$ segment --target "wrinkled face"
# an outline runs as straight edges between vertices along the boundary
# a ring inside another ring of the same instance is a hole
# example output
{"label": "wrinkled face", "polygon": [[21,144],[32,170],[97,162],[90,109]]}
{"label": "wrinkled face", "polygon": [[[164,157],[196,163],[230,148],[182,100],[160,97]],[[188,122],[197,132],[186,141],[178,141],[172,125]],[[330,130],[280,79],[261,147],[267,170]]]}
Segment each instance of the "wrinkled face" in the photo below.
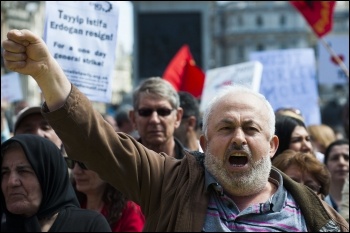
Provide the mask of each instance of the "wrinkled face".
{"label": "wrinkled face", "polygon": [[346,177],[348,176],[349,170],[349,145],[338,145],[333,147],[329,153],[326,165],[331,174],[332,180],[338,180],[345,181]]}
{"label": "wrinkled face", "polygon": [[3,159],[3,163],[1,167],[1,172],[2,176],[1,181],[1,186],[2,190],[5,200],[8,211],[14,214],[23,215],[29,217],[35,214],[38,210],[42,200],[42,192],[40,184],[35,173],[26,157],[22,148],[11,148],[5,152]]}
{"label": "wrinkled face", "polygon": [[271,166],[271,158],[274,154],[278,145],[278,139],[274,135],[270,141],[267,115],[267,109],[261,101],[254,96],[247,94],[240,94],[234,96],[230,95],[221,100],[213,109],[213,113],[208,120],[208,130],[207,138],[201,136],[201,145],[206,155],[205,164],[208,170],[219,182],[225,189],[230,191],[234,195],[244,196],[256,193],[266,186]]}
{"label": "wrinkled face", "polygon": [[293,132],[292,133],[290,143],[288,148],[298,152],[306,152],[304,153],[312,152],[312,146],[310,137],[307,131],[304,127],[300,126],[296,126]]}
{"label": "wrinkled face", "polygon": [[62,142],[51,126],[48,123],[41,114],[31,114],[23,119],[18,126],[17,130],[16,131],[16,135],[19,134],[32,134],[40,136],[48,139],[57,145],[58,148],[61,148]]}
{"label": "wrinkled face", "polygon": [[[138,109],[135,109],[131,115],[132,120],[135,126],[138,131],[144,145],[149,148],[156,147],[165,143],[173,139],[173,135],[174,131],[179,125],[181,121],[181,116],[180,112],[176,110],[171,106],[170,102],[159,97],[152,95],[141,94]],[[155,110],[148,116],[143,116],[139,114],[138,110]],[[170,114],[166,116],[163,116],[156,111],[157,109],[164,110],[171,110]]]}
{"label": "wrinkled face", "polygon": [[321,185],[310,173],[306,171],[304,172],[296,165],[293,164],[291,165],[283,172],[295,181],[302,184],[306,185],[318,194],[320,191]]}
{"label": "wrinkled face", "polygon": [[94,195],[97,193],[102,195],[105,187],[106,186],[106,182],[101,179],[97,173],[91,170],[85,170],[80,167],[76,162],[72,171],[74,179],[76,182],[76,189],[81,192],[86,194],[87,195],[91,194]]}

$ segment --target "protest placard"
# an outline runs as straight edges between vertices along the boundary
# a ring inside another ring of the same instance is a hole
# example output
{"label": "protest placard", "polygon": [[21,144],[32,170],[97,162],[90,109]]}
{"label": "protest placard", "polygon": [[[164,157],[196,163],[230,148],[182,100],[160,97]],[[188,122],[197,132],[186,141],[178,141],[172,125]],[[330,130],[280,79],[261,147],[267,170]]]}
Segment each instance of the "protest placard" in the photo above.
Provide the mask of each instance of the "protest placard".
{"label": "protest placard", "polygon": [[[333,85],[336,84],[348,84],[348,79],[345,73],[337,63],[334,57],[327,50],[323,44],[319,40],[318,45],[318,50],[319,54],[318,59],[318,80],[319,84]],[[349,68],[349,35],[329,35],[324,38],[326,42],[344,63],[347,68]]]}
{"label": "protest placard", "polygon": [[254,61],[252,62],[247,62],[218,68],[207,70],[206,74],[200,106],[200,111],[204,111],[206,106],[211,99],[217,94],[218,90],[227,85],[237,84],[245,86],[254,90],[259,91],[260,82],[262,71],[262,66],[260,62]]}
{"label": "protest placard", "polygon": [[253,52],[250,55],[250,61],[260,61],[263,65],[263,71],[260,86],[260,93],[264,95],[271,104],[274,110],[284,107],[291,107],[299,109],[301,111],[307,125],[312,124],[318,124],[321,122],[320,111],[318,101],[319,99],[317,86],[314,49],[306,48],[301,49],[294,49],[267,51]]}
{"label": "protest placard", "polygon": [[15,72],[11,72],[3,75],[1,75],[1,99],[5,100],[10,103],[21,100],[23,99],[23,95],[22,90],[19,73]]}
{"label": "protest placard", "polygon": [[118,21],[118,6],[116,2],[108,1],[46,1],[46,11],[44,39],[51,53],[61,66],[69,80],[93,101],[110,102],[112,95],[111,84],[115,61]]}

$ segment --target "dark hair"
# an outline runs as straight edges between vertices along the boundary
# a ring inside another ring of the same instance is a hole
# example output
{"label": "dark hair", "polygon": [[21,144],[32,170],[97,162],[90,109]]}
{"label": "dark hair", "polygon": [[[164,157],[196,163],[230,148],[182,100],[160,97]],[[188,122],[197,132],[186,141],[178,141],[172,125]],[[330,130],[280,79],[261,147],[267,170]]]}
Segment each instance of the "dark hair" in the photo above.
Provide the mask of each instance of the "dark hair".
{"label": "dark hair", "polygon": [[279,155],[274,161],[273,159],[272,165],[284,172],[291,166],[294,165],[298,167],[300,171],[308,172],[314,179],[318,181],[321,186],[319,192],[325,196],[327,196],[329,192],[330,182],[330,174],[326,166],[319,161],[312,153],[297,152],[293,150],[289,149],[282,152],[280,157]]}
{"label": "dark hair", "polygon": [[[102,201],[104,202],[107,207],[107,216],[106,218],[111,228],[113,229],[114,224],[118,222],[122,215],[122,213],[127,203],[127,199],[123,194],[108,183],[106,183],[106,187],[105,189],[102,197]],[[86,203],[87,199],[86,195],[76,189],[76,184],[74,178],[72,182],[72,183],[78,199],[80,204],[85,203]]]}
{"label": "dark hair", "polygon": [[129,123],[130,121],[129,114],[128,110],[123,110],[125,109],[118,111],[116,115],[115,114],[115,119],[118,127],[120,128],[124,125],[122,124]]}
{"label": "dark hair", "polygon": [[191,116],[194,116],[196,119],[196,130],[199,126],[201,121],[200,119],[199,104],[197,100],[191,93],[184,91],[179,91],[178,93],[180,100],[180,107],[184,108],[183,109],[183,114],[182,118],[187,118]]}
{"label": "dark hair", "polygon": [[277,114],[276,116],[275,131],[275,135],[277,135],[279,139],[279,145],[277,150],[273,159],[275,158],[281,153],[285,150],[289,149],[290,142],[291,140],[291,136],[294,130],[297,126],[301,126],[305,128],[306,129],[304,122],[296,118],[284,115],[281,115]]}
{"label": "dark hair", "polygon": [[349,140],[347,139],[337,139],[328,146],[325,151],[324,158],[324,163],[327,164],[329,156],[330,153],[334,146],[345,145],[349,145]]}

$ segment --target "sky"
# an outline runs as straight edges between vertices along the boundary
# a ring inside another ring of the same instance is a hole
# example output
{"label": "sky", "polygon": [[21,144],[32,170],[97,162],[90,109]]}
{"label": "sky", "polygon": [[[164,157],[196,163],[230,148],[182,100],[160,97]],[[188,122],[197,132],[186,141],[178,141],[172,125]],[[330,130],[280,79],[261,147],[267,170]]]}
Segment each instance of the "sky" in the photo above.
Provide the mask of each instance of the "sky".
{"label": "sky", "polygon": [[117,39],[117,44],[121,43],[127,53],[132,53],[134,39],[133,38],[133,14],[132,3],[129,1],[118,1],[119,7],[119,15]]}

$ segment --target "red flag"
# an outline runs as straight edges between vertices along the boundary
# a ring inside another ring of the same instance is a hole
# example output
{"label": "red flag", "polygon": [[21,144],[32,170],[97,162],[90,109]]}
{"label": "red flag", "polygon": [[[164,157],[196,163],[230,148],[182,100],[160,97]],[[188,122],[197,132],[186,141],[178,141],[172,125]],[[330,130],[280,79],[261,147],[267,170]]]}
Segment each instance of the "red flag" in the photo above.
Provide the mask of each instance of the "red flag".
{"label": "red flag", "polygon": [[336,1],[290,1],[290,4],[294,6],[304,17],[305,19],[319,38],[323,37],[324,35],[328,33],[332,30],[333,20],[333,12]]}
{"label": "red flag", "polygon": [[177,91],[186,91],[190,93],[197,98],[201,98],[202,91],[204,84],[205,74],[200,68],[195,65],[195,62],[191,53],[188,45],[184,44],[172,59],[166,68],[163,74],[163,78],[172,84]]}

